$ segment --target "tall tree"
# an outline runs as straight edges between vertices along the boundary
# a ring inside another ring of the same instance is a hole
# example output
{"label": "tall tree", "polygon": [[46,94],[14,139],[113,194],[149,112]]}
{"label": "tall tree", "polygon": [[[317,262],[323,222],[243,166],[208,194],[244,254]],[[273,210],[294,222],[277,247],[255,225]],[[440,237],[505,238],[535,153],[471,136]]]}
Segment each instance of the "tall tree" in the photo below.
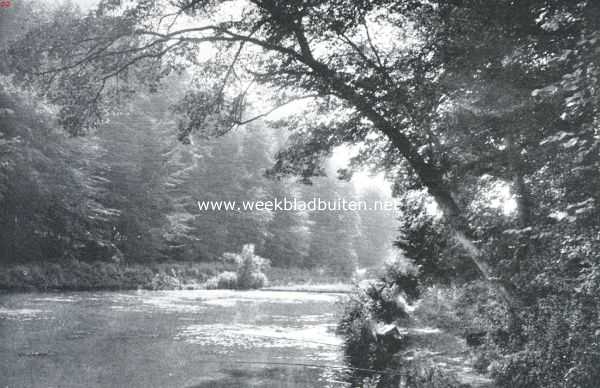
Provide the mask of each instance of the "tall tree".
{"label": "tall tree", "polygon": [[[20,70],[21,78],[41,85],[50,99],[62,105],[61,122],[74,133],[96,123],[113,100],[114,89],[128,93],[128,81],[142,82],[153,89],[164,76],[187,65],[195,66],[199,80],[180,103],[180,138],[186,142],[190,134],[219,135],[253,120],[244,109],[252,100],[252,95],[271,90],[275,105],[306,98],[317,115],[294,117],[282,123],[299,134],[285,152],[281,152],[272,174],[296,173],[307,178],[324,173],[320,163],[335,146],[345,143],[363,143],[363,159],[372,158],[399,166],[404,178],[422,186],[436,200],[454,237],[485,278],[496,283],[510,304],[514,299],[515,285],[477,244],[481,236],[469,214],[471,186],[486,170],[480,155],[511,161],[509,166],[493,169],[505,180],[514,182],[519,201],[522,226],[530,223],[532,190],[527,186],[528,152],[519,145],[524,141],[533,144],[545,133],[538,131],[525,132],[530,119],[548,126],[561,120],[548,112],[557,105],[532,100],[531,90],[541,97],[556,89],[565,90],[571,104],[587,96],[572,92],[565,66],[555,67],[552,63],[591,52],[595,40],[587,36],[577,53],[564,51],[575,46],[581,35],[594,32],[593,18],[575,15],[596,15],[595,3],[534,0],[518,2],[498,0],[489,5],[477,0],[456,2],[416,1],[402,2],[381,0],[358,2],[330,1],[249,1],[232,8],[232,2],[185,0],[172,4],[142,0],[132,3],[102,1],[96,11],[82,18],[69,9],[59,9],[52,20],[31,31],[13,50],[13,68]],[[502,96],[494,112],[470,116],[482,101],[496,98]],[[212,47],[218,54],[203,62],[202,49]],[[593,74],[587,68],[571,75],[577,79]],[[485,127],[478,124],[485,117],[493,120]],[[591,114],[577,116],[590,123]],[[467,126],[456,126],[455,118]],[[575,69],[577,60],[567,66]]]}
{"label": "tall tree", "polygon": [[[311,2],[255,1],[244,4],[240,12],[231,12],[231,4],[227,2],[181,1],[173,9],[155,2],[142,0],[130,7],[116,2],[102,2],[95,13],[83,18],[65,16],[64,10],[51,22],[30,33],[27,37],[35,42],[18,47],[20,61],[14,65],[28,74],[41,75],[44,82],[69,84],[78,88],[48,89],[53,100],[63,104],[62,122],[74,132],[100,118],[103,104],[109,96],[105,89],[108,82],[122,82],[135,78],[152,86],[169,70],[176,69],[185,62],[196,63],[203,43],[211,42],[223,51],[209,66],[202,66],[202,72],[210,74],[202,89],[191,90],[181,107],[187,118],[181,125],[181,137],[185,139],[192,130],[219,134],[250,120],[242,114],[249,82],[284,91],[278,95],[280,102],[312,95],[316,109],[340,112],[326,124],[321,120],[299,123],[305,135],[292,149],[280,155],[293,163],[293,169],[284,161],[277,164],[278,170],[285,173],[301,168],[301,173],[307,176],[321,172],[316,161],[340,143],[362,141],[373,131],[383,134],[396,153],[401,155],[444,212],[456,235],[485,277],[494,276],[473,241],[473,234],[432,146],[431,122],[443,90],[439,82],[441,54],[437,44],[442,40],[439,18],[449,7],[426,2]],[[193,19],[191,27],[181,27],[175,20],[180,17]],[[233,77],[247,64],[251,65],[244,77]],[[51,37],[51,42],[40,41],[39,36]],[[34,60],[43,52],[46,61]],[[249,62],[259,52],[261,60]],[[216,12],[222,7],[228,7],[223,13]],[[215,20],[215,15],[223,15],[223,19]]]}

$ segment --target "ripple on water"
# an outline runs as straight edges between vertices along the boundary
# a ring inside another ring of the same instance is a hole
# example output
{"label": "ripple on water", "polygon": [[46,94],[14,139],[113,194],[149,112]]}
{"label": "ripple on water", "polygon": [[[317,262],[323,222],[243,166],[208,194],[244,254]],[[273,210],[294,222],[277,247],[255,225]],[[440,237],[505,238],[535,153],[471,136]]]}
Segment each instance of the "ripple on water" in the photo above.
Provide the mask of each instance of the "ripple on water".
{"label": "ripple on water", "polygon": [[0,319],[21,320],[51,319],[51,317],[47,315],[47,311],[38,309],[30,309],[26,308],[16,309],[12,309],[0,307]]}
{"label": "ripple on water", "polygon": [[309,302],[320,303],[334,303],[340,298],[340,294],[332,294],[297,292],[251,291],[217,290],[178,290],[174,291],[144,291],[133,293],[123,293],[112,295],[113,309],[121,311],[149,311],[157,309],[172,312],[194,313],[202,311],[207,307],[221,307],[230,308],[242,304],[255,303],[284,304],[300,304]]}
{"label": "ripple on water", "polygon": [[145,300],[141,303],[132,305],[115,305],[111,306],[112,310],[127,312],[127,311],[136,312],[146,312],[150,313],[158,310],[173,313],[196,313],[204,311],[206,308],[200,305],[175,303],[167,300]]}
{"label": "ripple on water", "polygon": [[245,324],[194,324],[186,327],[178,332],[175,339],[205,346],[232,347],[245,349],[258,348],[288,348],[293,347],[307,349],[316,349],[321,350],[325,349],[338,350],[342,340],[332,333],[334,324],[324,324],[312,325],[299,328],[270,325],[260,326]]}
{"label": "ripple on water", "polygon": [[78,298],[67,296],[55,296],[51,297],[41,297],[33,299],[32,298],[32,302],[39,303],[55,302],[60,303],[70,303],[77,302]]}
{"label": "ripple on water", "polygon": [[168,296],[174,300],[188,298],[195,299],[205,304],[214,306],[231,307],[239,303],[269,303],[292,304],[299,304],[308,302],[321,303],[335,303],[343,294],[317,293],[286,291],[253,290],[247,291],[221,290],[190,290],[170,293]]}

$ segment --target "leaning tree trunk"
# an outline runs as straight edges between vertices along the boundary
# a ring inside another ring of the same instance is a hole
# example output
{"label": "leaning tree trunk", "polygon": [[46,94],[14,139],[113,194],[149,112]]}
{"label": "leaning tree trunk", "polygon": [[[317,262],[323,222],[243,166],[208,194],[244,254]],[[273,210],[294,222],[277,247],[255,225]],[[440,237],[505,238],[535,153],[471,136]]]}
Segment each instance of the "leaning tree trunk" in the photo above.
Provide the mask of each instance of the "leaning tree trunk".
{"label": "leaning tree trunk", "polygon": [[398,130],[383,117],[362,101],[355,101],[355,105],[369,118],[380,131],[386,135],[393,145],[407,160],[423,184],[442,210],[454,237],[461,246],[486,280],[496,288],[511,310],[515,306],[516,298],[514,293],[510,291],[512,287],[494,275],[482,252],[474,242],[474,233],[464,216],[464,211],[459,207],[443,177],[442,173],[437,167],[427,163],[407,137]]}
{"label": "leaning tree trunk", "polygon": [[[424,158],[418,153],[417,149],[403,133],[395,128],[391,123],[374,110],[359,96],[355,94],[351,100],[360,111],[367,116],[380,131],[386,135],[396,149],[404,156],[416,173],[423,185],[427,188],[428,192],[434,199],[441,209],[451,229],[453,236],[462,247],[470,259],[479,270],[483,278],[496,288],[500,295],[505,301],[509,309],[513,312],[518,299],[512,291],[512,285],[496,276],[485,259],[484,255],[474,242],[474,233],[464,216],[464,211],[459,207],[443,177],[443,173],[435,166],[425,162]],[[345,93],[351,92],[346,87]]]}
{"label": "leaning tree trunk", "polygon": [[443,178],[442,172],[436,167],[425,162],[423,158],[404,135],[390,126],[385,119],[380,119],[378,125],[382,132],[390,139],[393,144],[407,160],[442,211],[451,229],[453,236],[462,247],[469,257],[479,270],[483,278],[495,287],[510,309],[514,307],[516,299],[511,285],[496,277],[486,260],[483,253],[474,242],[474,233],[464,216],[464,211],[461,210]]}
{"label": "leaning tree trunk", "polygon": [[295,33],[301,52],[295,58],[311,68],[316,76],[327,83],[332,93],[347,101],[368,118],[380,132],[386,135],[393,145],[407,160],[423,184],[441,208],[456,239],[480,272],[483,278],[496,288],[501,297],[505,300],[510,312],[514,314],[517,299],[511,290],[512,286],[496,277],[486,261],[482,252],[473,241],[474,234],[452,194],[447,184],[444,180],[442,172],[435,166],[427,163],[418,152],[416,147],[409,138],[372,107],[372,103],[344,81],[336,72],[314,58],[300,22],[295,27]]}

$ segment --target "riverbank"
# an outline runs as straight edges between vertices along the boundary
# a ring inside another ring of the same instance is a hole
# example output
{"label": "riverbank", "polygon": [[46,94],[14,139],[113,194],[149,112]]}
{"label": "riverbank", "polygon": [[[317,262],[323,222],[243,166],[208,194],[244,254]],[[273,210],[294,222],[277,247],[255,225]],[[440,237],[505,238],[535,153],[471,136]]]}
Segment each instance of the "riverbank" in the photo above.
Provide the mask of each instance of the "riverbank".
{"label": "riverbank", "polygon": [[394,370],[402,372],[406,379],[427,387],[454,387],[477,388],[496,388],[493,381],[488,375],[477,370],[475,353],[467,345],[464,339],[444,330],[425,326],[423,327],[405,327],[405,347],[394,355],[390,361],[389,367]]}
{"label": "riverbank", "polygon": [[[90,291],[113,290],[166,290],[199,289],[205,288],[205,282],[216,275],[233,269],[230,264],[219,262],[174,262],[152,263],[119,263],[97,262],[90,263],[76,260],[61,262],[10,265],[0,269],[0,290],[7,292],[48,291]],[[329,284],[339,285],[344,279],[321,270],[313,270],[298,268],[275,268],[266,271],[270,287],[313,289]]]}

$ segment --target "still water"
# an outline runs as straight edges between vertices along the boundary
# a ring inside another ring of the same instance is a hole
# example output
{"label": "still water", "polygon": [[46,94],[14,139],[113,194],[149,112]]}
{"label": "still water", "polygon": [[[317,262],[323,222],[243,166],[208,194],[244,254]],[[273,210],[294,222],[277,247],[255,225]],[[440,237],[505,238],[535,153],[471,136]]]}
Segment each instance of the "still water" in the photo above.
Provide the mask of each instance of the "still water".
{"label": "still water", "polygon": [[340,347],[341,341],[334,333],[340,295],[298,292],[252,291],[165,291],[29,294],[0,294],[0,387],[216,387],[341,387],[339,366],[343,365]]}

